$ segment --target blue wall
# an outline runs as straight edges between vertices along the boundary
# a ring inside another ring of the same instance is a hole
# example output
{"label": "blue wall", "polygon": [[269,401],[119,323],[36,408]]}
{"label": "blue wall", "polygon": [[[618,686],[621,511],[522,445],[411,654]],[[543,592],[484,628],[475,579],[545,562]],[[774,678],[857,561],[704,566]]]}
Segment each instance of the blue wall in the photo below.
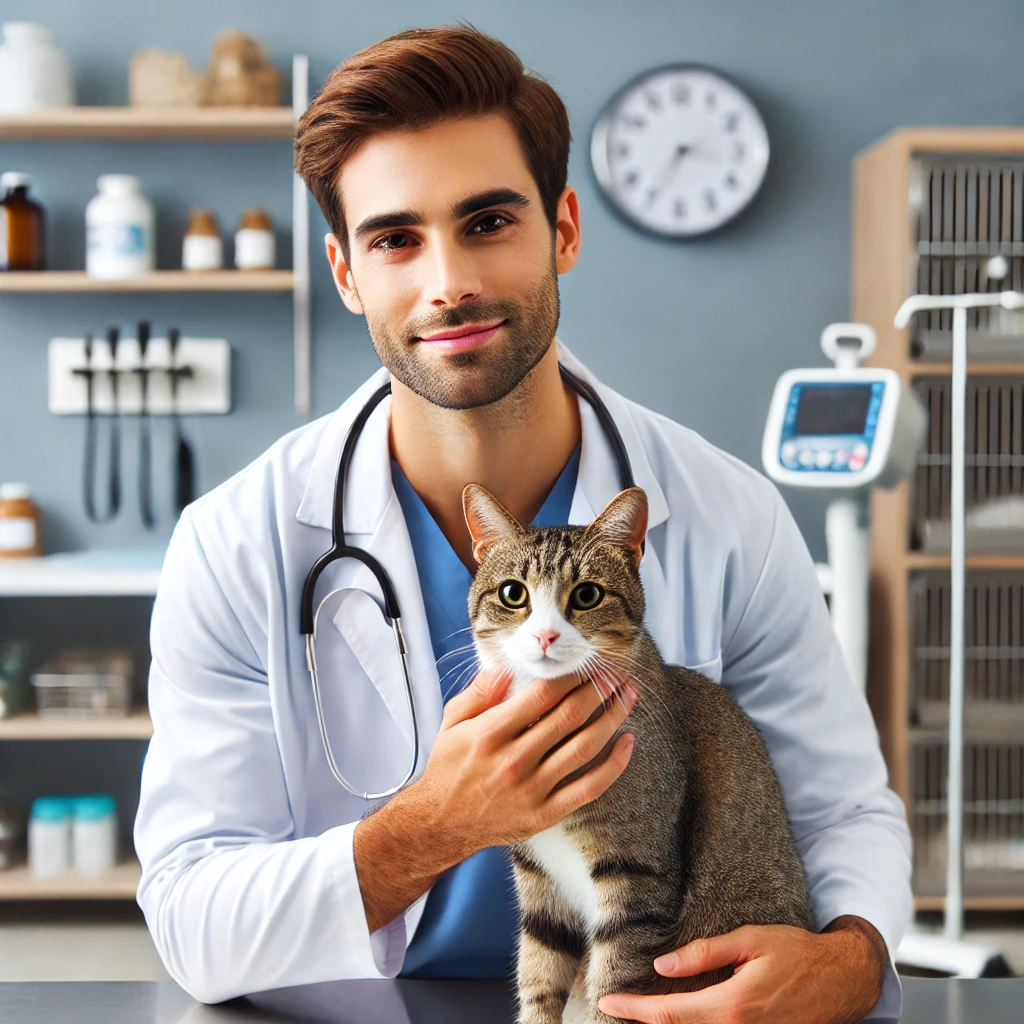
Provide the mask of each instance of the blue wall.
{"label": "blue wall", "polygon": [[[559,90],[569,108],[575,139],[570,178],[581,192],[584,244],[579,266],[562,282],[563,314],[560,335],[598,374],[631,396],[695,428],[714,442],[758,467],[761,428],[774,378],[789,365],[821,363],[816,341],[824,323],[848,316],[849,174],[853,154],[897,125],[916,123],[1016,123],[1024,110],[1020,73],[1024,4],[986,0],[965,4],[867,0],[846,3],[622,0],[437,3],[426,0],[371,4],[316,0],[183,0],[167,5],[65,0],[4,0],[3,19],[23,18],[50,24],[74,65],[81,103],[125,103],[128,57],[143,46],[182,49],[199,68],[218,29],[235,25],[261,39],[287,78],[293,51],[310,54],[314,87],[344,56],[396,30],[465,18],[503,39]],[[291,408],[291,305],[286,295],[125,297],[102,296],[0,296],[0,479],[27,479],[45,510],[50,550],[145,542],[133,493],[135,437],[130,423],[126,435],[127,506],[114,526],[86,525],[80,504],[81,419],[51,417],[46,409],[45,358],[47,338],[150,318],[158,332],[172,322],[188,333],[229,338],[236,355],[235,410],[229,417],[190,420],[204,490],[225,478],[302,420]],[[684,245],[662,243],[630,230],[602,204],[590,172],[586,149],[590,128],[603,103],[624,81],[649,66],[677,60],[704,61],[738,78],[765,114],[774,151],[767,182],[752,211],[719,236]],[[283,143],[66,143],[0,144],[0,169],[28,170],[50,212],[53,266],[82,266],[84,207],[102,171],[138,172],[158,209],[163,265],[175,265],[187,208],[198,203],[216,208],[225,232],[233,232],[241,208],[259,202],[281,222],[280,250],[288,254],[290,145]],[[314,413],[335,407],[377,365],[362,321],[345,312],[331,285],[320,241],[326,225],[313,211]],[[821,503],[789,496],[814,554],[823,554]],[[162,541],[171,529],[168,452],[163,432],[157,449]]]}

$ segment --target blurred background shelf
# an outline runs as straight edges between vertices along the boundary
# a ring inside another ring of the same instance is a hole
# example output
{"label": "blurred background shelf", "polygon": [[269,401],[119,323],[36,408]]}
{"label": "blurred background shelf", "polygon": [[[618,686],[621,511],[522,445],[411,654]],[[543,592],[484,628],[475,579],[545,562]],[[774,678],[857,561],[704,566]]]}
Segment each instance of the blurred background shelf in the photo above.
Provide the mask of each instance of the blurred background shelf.
{"label": "blurred background shelf", "polygon": [[0,741],[35,740],[123,739],[150,739],[154,730],[147,708],[136,708],[126,717],[108,716],[104,717],[60,718],[38,716],[34,711],[18,714],[8,718],[0,718]]}
{"label": "blurred background shelf", "polygon": [[24,864],[0,871],[0,900],[71,899],[134,899],[141,876],[141,869],[137,860],[131,859],[117,864],[112,871],[98,877],[85,877],[70,873],[58,877],[42,879],[35,878]]}
{"label": "blurred background shelf", "polygon": [[292,107],[131,107],[105,106],[91,107],[77,106],[40,111],[29,115],[0,115],[0,139],[77,139],[100,138],[150,139],[157,138],[263,139],[291,140],[296,119]]}
{"label": "blurred background shelf", "polygon": [[163,270],[133,278],[113,279],[99,279],[90,277],[83,271],[20,271],[0,274],[0,292],[12,293],[93,292],[111,293],[128,292],[183,292],[190,291],[213,292],[291,291],[294,286],[294,273],[286,270],[251,271],[229,270],[203,271]]}
{"label": "blurred background shelf", "polygon": [[38,558],[0,560],[0,597],[28,597],[155,596],[165,549],[144,547],[140,548],[109,549],[50,555]]}

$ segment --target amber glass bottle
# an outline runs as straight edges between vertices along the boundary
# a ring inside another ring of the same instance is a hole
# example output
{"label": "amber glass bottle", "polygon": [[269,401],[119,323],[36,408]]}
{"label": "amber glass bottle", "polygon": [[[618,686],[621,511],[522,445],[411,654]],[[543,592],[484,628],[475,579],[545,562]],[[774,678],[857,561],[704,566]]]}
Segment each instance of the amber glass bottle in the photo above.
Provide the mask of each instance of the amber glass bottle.
{"label": "amber glass bottle", "polygon": [[40,205],[28,198],[27,192],[30,181],[28,175],[17,172],[6,172],[0,176],[0,191],[3,195],[0,205],[0,271],[29,270],[45,270],[45,246],[44,211]]}

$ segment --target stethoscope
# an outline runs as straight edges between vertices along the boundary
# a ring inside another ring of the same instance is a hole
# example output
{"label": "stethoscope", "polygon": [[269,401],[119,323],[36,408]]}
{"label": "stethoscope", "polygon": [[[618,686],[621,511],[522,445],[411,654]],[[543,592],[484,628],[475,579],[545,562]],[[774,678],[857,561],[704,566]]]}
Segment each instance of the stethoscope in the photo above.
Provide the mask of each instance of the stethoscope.
{"label": "stethoscope", "polygon": [[[336,478],[332,520],[332,547],[316,560],[304,583],[301,607],[301,629],[305,639],[306,661],[312,684],[320,734],[330,769],[336,780],[350,794],[368,801],[383,799],[397,793],[412,779],[418,761],[419,738],[407,646],[401,624],[401,613],[395,589],[385,569],[373,556],[363,549],[346,544],[343,518],[346,479],[360,434],[373,411],[392,390],[389,381],[376,390],[355,418],[346,438]],[[375,578],[383,596],[383,617],[392,629],[402,666],[412,729],[412,748],[410,766],[402,781],[395,787],[379,793],[364,792],[352,786],[337,766],[327,731],[317,670],[315,645],[321,611],[327,601],[348,588],[338,588],[325,596],[314,612],[314,591],[320,575],[330,563],[345,558],[354,558],[367,567]],[[612,448],[624,490],[635,485],[630,460],[620,433],[608,409],[594,388],[560,364],[559,368],[563,381],[591,405]]]}

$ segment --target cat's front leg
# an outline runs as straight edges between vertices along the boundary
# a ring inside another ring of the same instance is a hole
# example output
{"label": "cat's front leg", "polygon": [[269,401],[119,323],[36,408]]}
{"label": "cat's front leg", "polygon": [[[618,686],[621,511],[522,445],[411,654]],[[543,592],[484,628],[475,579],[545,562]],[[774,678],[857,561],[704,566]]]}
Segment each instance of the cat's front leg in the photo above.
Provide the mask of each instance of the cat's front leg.
{"label": "cat's front leg", "polygon": [[523,849],[512,847],[512,859],[520,908],[520,929],[517,960],[518,1024],[561,1024],[564,1007],[582,966],[586,951],[586,939],[582,923],[566,904],[543,869]]}

